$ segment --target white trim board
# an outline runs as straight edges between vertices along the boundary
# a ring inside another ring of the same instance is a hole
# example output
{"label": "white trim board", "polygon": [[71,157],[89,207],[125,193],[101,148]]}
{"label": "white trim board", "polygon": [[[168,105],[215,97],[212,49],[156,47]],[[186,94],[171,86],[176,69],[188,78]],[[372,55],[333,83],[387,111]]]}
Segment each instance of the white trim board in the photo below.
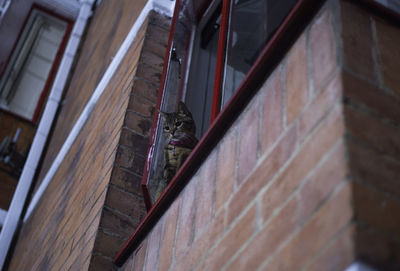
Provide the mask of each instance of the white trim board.
{"label": "white trim board", "polygon": [[149,0],[135,22],[117,53],[108,67],[102,78],[75,124],[47,173],[38,189],[34,195],[24,218],[24,223],[29,218],[44,192],[54,176],[62,161],[89,117],[95,105],[117,69],[134,40],[137,34],[145,20],[149,12],[153,9],[163,6],[164,15],[171,16],[172,13],[174,1],[168,1],[171,5],[166,5],[164,0]]}
{"label": "white trim board", "polygon": [[344,270],[346,271],[379,271],[359,261],[355,261],[357,262],[352,263],[349,267]]}
{"label": "white trim board", "polygon": [[110,64],[86,105],[72,129],[47,173],[38,189],[34,195],[24,218],[24,223],[29,218],[52,179],[81,130],[92,112],[94,107],[105,89],[134,40],[137,34],[153,6],[153,1],[149,0],[138,17],[117,53]]}
{"label": "white trim board", "polygon": [[75,37],[81,38],[82,32],[81,30],[85,27],[87,20],[91,13],[91,7],[93,0],[90,0],[81,4],[79,11],[79,16],[75,23],[59,67],[47,102],[26,161],[20,177],[4,222],[0,235],[0,269],[2,269],[7,256],[10,245],[18,225],[20,223],[22,211],[30,188],[32,183],[35,172],[47,138],[49,133],[50,127],[54,119],[56,111],[60,102],[61,94],[66,82],[67,76],[71,68],[77,49],[72,38]]}
{"label": "white trim board", "polygon": [[2,209],[0,209],[0,226],[3,226],[7,215],[7,211]]}
{"label": "white trim board", "polygon": [[148,14],[152,9],[156,9],[168,16],[171,16],[174,4],[174,1],[156,0],[149,0],[138,17],[117,53],[110,64],[87,104],[81,114],[71,131],[54,161],[37,191],[33,197],[26,214],[24,218],[24,222],[28,219],[44,192],[63,160],[68,151],[86,122],[98,100],[114,74],[134,40],[137,34],[145,20]]}

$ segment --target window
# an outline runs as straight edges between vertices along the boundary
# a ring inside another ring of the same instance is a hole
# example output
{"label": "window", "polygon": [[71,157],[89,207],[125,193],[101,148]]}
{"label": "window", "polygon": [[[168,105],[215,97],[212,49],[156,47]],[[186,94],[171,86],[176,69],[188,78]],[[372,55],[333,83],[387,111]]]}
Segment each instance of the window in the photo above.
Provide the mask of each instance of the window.
{"label": "window", "polygon": [[49,75],[56,65],[56,59],[62,48],[63,41],[66,37],[67,33],[68,23],[61,19],[51,15],[38,8],[33,8],[29,16],[11,57],[0,81],[0,108],[28,120],[35,122],[39,114],[41,104],[51,79]]}
{"label": "window", "polygon": [[11,1],[12,0],[0,0],[0,22],[1,22],[10,5]]}
{"label": "window", "polygon": [[[203,2],[203,6],[199,6],[199,1],[185,1],[180,8],[178,19],[172,29],[171,51],[170,60],[168,64],[166,78],[158,107],[163,111],[171,112],[175,110],[179,101],[184,101],[192,113],[196,126],[196,135],[199,139],[204,135],[216,118],[221,110],[227,105],[268,42],[298,1],[294,0],[217,0]],[[160,143],[165,142],[162,135],[162,119],[157,119],[152,136],[153,140],[147,160],[142,185],[145,196],[147,209],[150,209],[156,200],[155,196],[162,174],[164,151]]]}
{"label": "window", "polygon": [[[157,104],[158,108],[174,108],[165,101],[173,102],[177,99],[182,99],[188,104],[187,96],[190,91],[190,74],[196,65],[195,56],[195,41],[198,37],[199,29],[218,8],[217,4],[221,4],[221,22],[219,26],[218,50],[215,76],[221,84],[213,87],[212,94],[219,93],[221,100],[213,99],[213,105],[217,113],[214,119],[210,116],[210,125],[185,163],[179,170],[159,199],[152,205],[150,192],[152,163],[155,163],[154,157],[157,152],[157,127],[161,121],[155,116],[151,138],[151,146],[147,162],[145,167],[142,185],[145,198],[147,197],[151,209],[135,231],[125,243],[114,259],[114,263],[121,266],[134,250],[138,248],[144,239],[171,205],[193,175],[219,141],[224,134],[228,130],[268,77],[282,60],[287,52],[306,27],[325,1],[315,0],[299,0],[295,1],[283,0],[265,0],[269,19],[270,27],[263,28],[268,31],[264,36],[264,43],[254,55],[252,66],[247,66],[248,71],[242,79],[235,83],[238,87],[230,94],[226,94],[222,103],[222,79],[228,78],[227,71],[229,65],[235,68],[239,66],[231,56],[231,63],[227,55],[230,47],[235,46],[235,35],[232,31],[235,19],[233,5],[250,1],[227,0],[219,1],[205,0],[201,1],[183,0],[176,0],[176,6],[172,22],[167,54],[160,86],[159,97]],[[273,18],[271,14],[280,16]],[[268,4],[271,4],[270,8],[268,13]],[[170,100],[169,93],[173,93]],[[187,68],[191,67],[190,73]],[[282,14],[277,12],[282,10]],[[278,27],[277,22],[281,22]],[[276,3],[275,7],[272,3]]]}

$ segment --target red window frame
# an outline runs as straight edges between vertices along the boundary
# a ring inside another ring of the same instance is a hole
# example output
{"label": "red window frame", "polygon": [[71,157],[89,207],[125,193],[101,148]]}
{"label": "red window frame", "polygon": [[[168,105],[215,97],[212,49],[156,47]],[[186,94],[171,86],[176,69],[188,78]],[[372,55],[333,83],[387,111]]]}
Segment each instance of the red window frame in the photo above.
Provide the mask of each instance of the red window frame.
{"label": "red window frame", "polygon": [[[218,45],[216,69],[214,84],[210,123],[212,124],[215,120],[220,112],[223,82],[225,59],[225,51],[227,40],[229,12],[232,0],[222,0],[222,14],[220,31],[218,39]],[[155,146],[155,140],[159,119],[159,115],[155,113],[151,130],[150,139],[150,146],[148,151],[142,178],[141,185],[145,203],[147,210],[151,210],[152,206],[149,185],[149,178],[151,163],[151,157],[152,158]],[[176,0],[173,18],[171,24],[171,29],[168,40],[167,49],[164,60],[163,71],[160,84],[156,106],[157,109],[160,110],[165,88],[166,88],[167,73],[171,58],[173,43],[173,38],[174,38],[181,0]],[[196,15],[197,23],[199,23],[203,16],[214,0],[204,0],[201,4]]]}
{"label": "red window frame", "polygon": [[28,14],[24,20],[24,22],[20,30],[16,40],[10,53],[7,59],[0,72],[0,78],[3,76],[7,68],[10,63],[12,57],[15,52],[17,45],[22,36],[22,34],[27,25],[29,17],[30,17],[34,9],[39,10],[67,23],[67,26],[63,38],[57,51],[56,56],[54,60],[37,104],[32,119],[28,119],[15,113],[0,107],[0,111],[13,116],[17,118],[36,125],[46,98],[51,87],[60,63],[63,53],[65,49],[71,33],[73,25],[73,21],[51,10],[39,5],[35,3],[31,6]]}
{"label": "red window frame", "polygon": [[[299,0],[264,48],[254,64],[229,101],[220,112],[221,95],[215,94],[214,112],[211,125],[164,191],[152,207],[148,194],[146,197],[149,162],[147,160],[144,170],[142,185],[148,212],[134,232],[125,243],[113,260],[117,266],[121,266],[126,260],[138,247],[165,212],[178,196],[195,172],[240,114],[251,99],[257,92],[262,84],[275,68],[323,4],[325,0]],[[181,0],[176,0],[176,4],[167,47],[156,108],[160,108],[162,97],[166,82],[168,68],[172,50],[172,44]],[[198,22],[213,0],[204,0],[198,11],[197,16]],[[158,114],[155,113],[150,140],[150,147],[154,142],[156,129],[158,122]],[[220,50],[217,55],[219,69],[223,69],[224,50]],[[222,72],[216,74],[215,90],[221,90]],[[230,0],[225,0],[223,16],[227,16]],[[224,29],[222,36],[227,34],[227,24]],[[151,146],[149,152],[153,151]]]}

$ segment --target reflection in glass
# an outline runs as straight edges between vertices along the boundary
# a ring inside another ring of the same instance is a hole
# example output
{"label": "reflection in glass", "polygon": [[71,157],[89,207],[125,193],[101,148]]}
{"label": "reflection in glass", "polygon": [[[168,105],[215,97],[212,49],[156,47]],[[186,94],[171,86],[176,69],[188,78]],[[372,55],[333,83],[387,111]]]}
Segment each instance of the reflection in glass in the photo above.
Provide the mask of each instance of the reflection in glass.
{"label": "reflection in glass", "polygon": [[[172,42],[173,53],[172,51],[167,71],[165,87],[160,110],[166,112],[175,112],[183,94],[184,81],[186,74],[189,50],[193,28],[193,16],[190,12],[191,8],[190,6],[183,6],[180,10],[179,16]],[[162,181],[163,179],[162,174],[165,162],[164,159],[164,147],[166,144],[166,139],[162,129],[163,125],[163,120],[161,117],[157,124],[157,131],[154,137],[154,142],[150,149],[147,159],[148,165],[147,163],[148,176],[146,188],[150,197],[150,204],[153,204],[157,199],[157,191],[164,185]]]}
{"label": "reflection in glass", "polygon": [[240,84],[254,63],[269,40],[294,6],[298,0],[232,0],[233,4],[231,9],[229,38],[227,50],[225,73],[222,100],[222,107],[229,99]]}
{"label": "reflection in glass", "polygon": [[199,139],[203,135],[210,125],[210,119],[212,103],[217,57],[218,43],[221,15],[221,4],[197,34],[199,38],[195,39],[195,55],[193,57],[194,64],[192,68],[190,81],[187,93],[185,98],[185,102],[192,111],[193,118],[196,124],[196,135]]}

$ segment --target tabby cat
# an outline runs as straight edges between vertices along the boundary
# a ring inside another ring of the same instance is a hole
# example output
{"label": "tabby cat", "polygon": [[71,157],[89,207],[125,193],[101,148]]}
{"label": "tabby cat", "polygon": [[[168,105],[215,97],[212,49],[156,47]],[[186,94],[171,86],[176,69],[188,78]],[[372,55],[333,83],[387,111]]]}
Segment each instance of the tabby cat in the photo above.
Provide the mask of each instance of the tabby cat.
{"label": "tabby cat", "polygon": [[179,102],[177,111],[170,113],[160,112],[163,119],[164,126],[163,127],[163,132],[167,139],[165,149],[165,164],[164,164],[162,185],[159,186],[156,197],[158,197],[161,192],[170,181],[188,156],[197,143],[198,141],[195,135],[196,128],[192,115],[183,102]]}

